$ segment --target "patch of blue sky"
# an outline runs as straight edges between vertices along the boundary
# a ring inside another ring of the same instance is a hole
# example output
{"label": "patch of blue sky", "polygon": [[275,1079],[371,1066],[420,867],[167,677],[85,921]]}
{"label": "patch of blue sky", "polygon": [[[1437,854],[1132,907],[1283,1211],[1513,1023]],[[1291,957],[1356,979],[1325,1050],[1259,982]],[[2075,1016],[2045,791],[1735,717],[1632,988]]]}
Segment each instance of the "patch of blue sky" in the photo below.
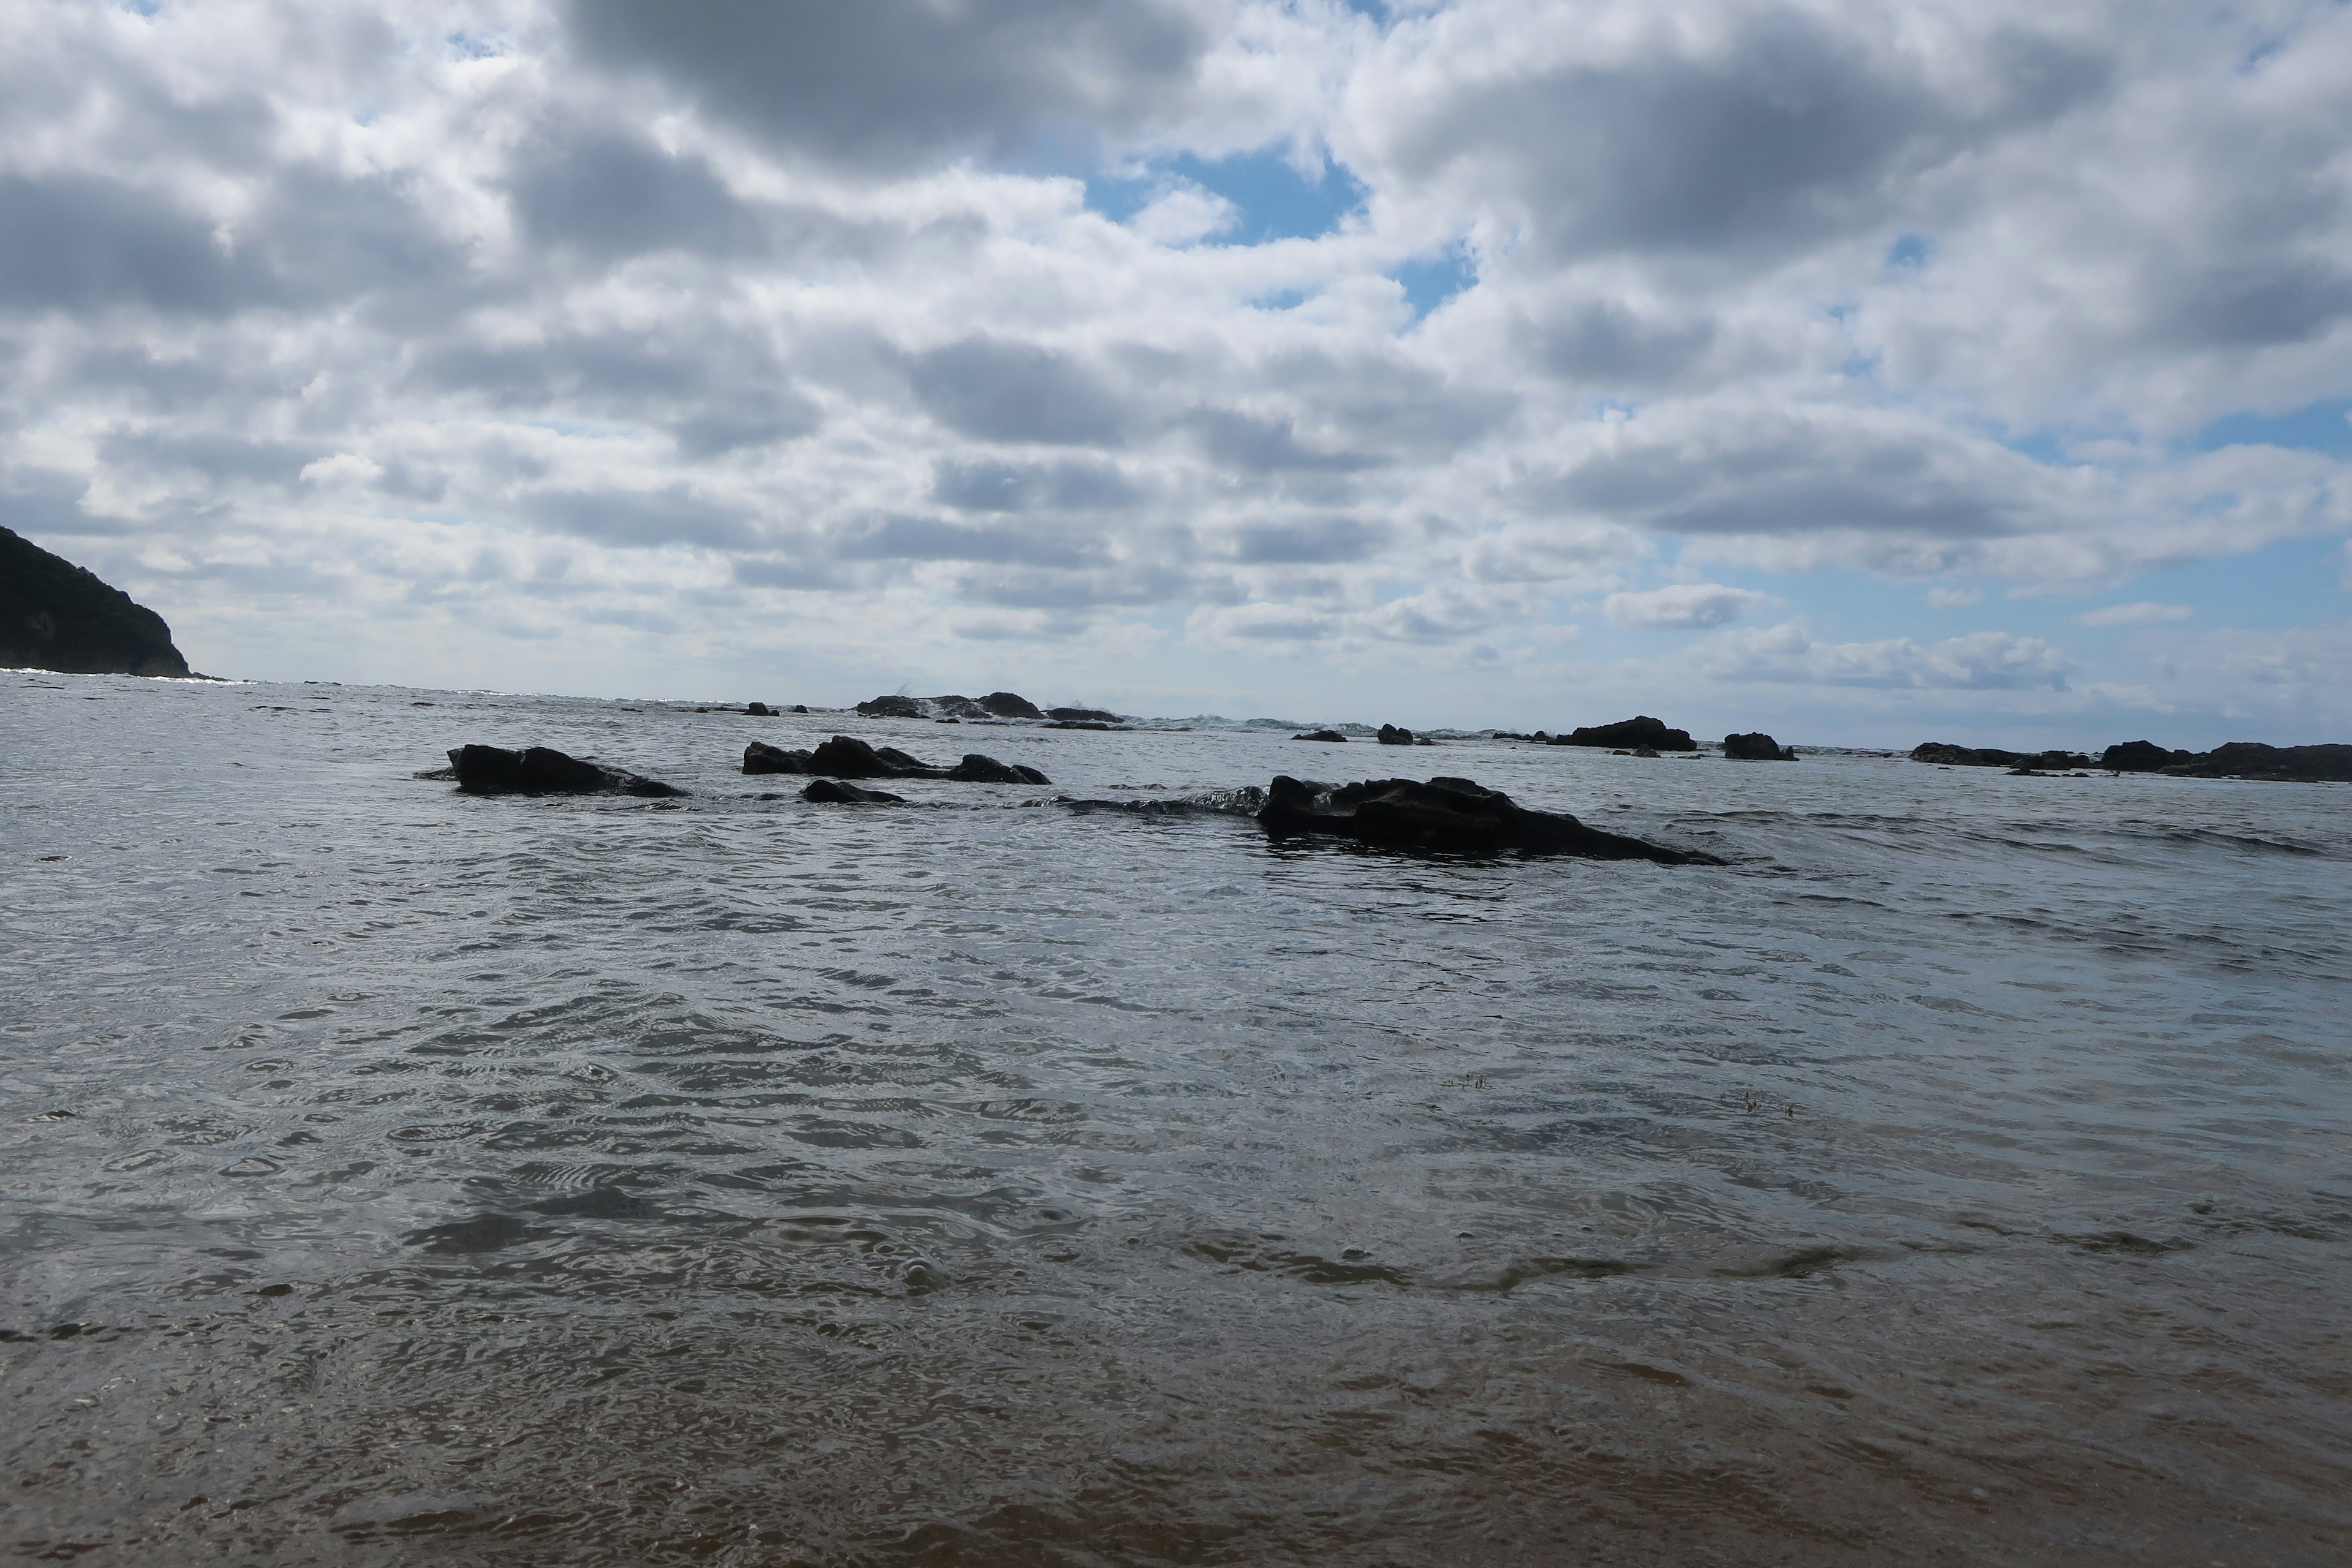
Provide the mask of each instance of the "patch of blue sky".
{"label": "patch of blue sky", "polygon": [[1925,267],[1933,255],[1934,249],[1933,242],[1927,237],[1914,233],[1905,233],[1898,236],[1890,246],[1884,259],[1886,268],[1901,269],[1919,269]]}
{"label": "patch of blue sky", "polygon": [[2247,413],[2230,415],[2205,426],[2188,443],[2196,450],[2210,451],[2234,445],[2264,445],[2352,458],[2352,397],[2321,400],[2288,413],[2273,416]]}
{"label": "patch of blue sky", "polygon": [[1408,261],[1391,274],[1402,287],[1414,321],[1418,321],[1444,303],[1476,284],[1476,266],[1464,247],[1454,246],[1433,257]]}
{"label": "patch of blue sky", "polygon": [[1280,152],[1268,150],[1211,161],[1187,153],[1152,163],[1142,174],[1129,176],[1096,175],[1087,181],[1087,206],[1121,223],[1146,206],[1173,180],[1190,181],[1232,203],[1236,214],[1233,226],[1216,238],[1223,243],[1251,246],[1285,238],[1313,238],[1334,231],[1351,215],[1361,209],[1369,192],[1342,166],[1326,161],[1318,173],[1303,173]]}

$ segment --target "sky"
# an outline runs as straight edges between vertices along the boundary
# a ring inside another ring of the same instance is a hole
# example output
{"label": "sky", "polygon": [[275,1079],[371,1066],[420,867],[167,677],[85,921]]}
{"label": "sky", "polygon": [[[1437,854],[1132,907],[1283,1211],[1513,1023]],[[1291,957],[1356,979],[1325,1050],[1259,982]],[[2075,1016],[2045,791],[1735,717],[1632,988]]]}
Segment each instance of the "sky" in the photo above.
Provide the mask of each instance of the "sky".
{"label": "sky", "polygon": [[1130,712],[1552,729],[1651,712],[1705,735],[1755,729],[1824,745],[2352,741],[2352,6],[2343,3],[1339,0],[0,0],[0,521],[156,606],[197,668],[226,676],[805,703],[1003,689]]}

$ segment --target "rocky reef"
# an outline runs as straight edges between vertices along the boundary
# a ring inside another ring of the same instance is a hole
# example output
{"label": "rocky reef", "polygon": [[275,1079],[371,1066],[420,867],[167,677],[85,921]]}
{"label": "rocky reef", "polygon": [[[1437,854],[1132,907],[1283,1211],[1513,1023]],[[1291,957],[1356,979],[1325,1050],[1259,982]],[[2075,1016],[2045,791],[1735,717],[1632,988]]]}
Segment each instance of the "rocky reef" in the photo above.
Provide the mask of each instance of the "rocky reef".
{"label": "rocky reef", "polygon": [[1394,778],[1333,785],[1279,775],[1273,780],[1256,820],[1276,838],[1300,835],[1326,835],[1400,849],[1489,855],[1510,851],[1532,855],[1564,855],[1603,859],[1640,859],[1664,865],[1723,865],[1722,860],[1703,852],[1678,850],[1587,826],[1571,816],[1528,810],[1515,804],[1508,795],[1463,778],[1438,777],[1425,783]]}
{"label": "rocky reef", "polygon": [[1797,753],[1791,749],[1781,747],[1770,734],[1759,731],[1755,732],[1727,734],[1723,742],[1723,752],[1727,759],[1747,761],[1797,761]]}
{"label": "rocky reef", "polygon": [[1549,736],[1548,744],[1629,749],[1647,747],[1658,752],[1696,752],[1696,743],[1686,731],[1672,728],[1654,717],[1640,715],[1631,719],[1600,726],[1579,727],[1566,736]]}
{"label": "rocky reef", "polygon": [[835,735],[811,751],[788,750],[755,741],[745,748],[741,771],[748,774],[805,774],[833,779],[930,778],[969,783],[1047,784],[1052,782],[1039,770],[1021,764],[1008,764],[979,753],[968,753],[951,768],[929,764],[894,747],[877,747],[852,737]]}
{"label": "rocky reef", "polygon": [[462,793],[489,795],[595,795],[613,794],[648,798],[680,797],[688,792],[666,783],[574,757],[551,748],[534,747],[519,752],[480,744],[470,744],[449,751],[450,771]]}
{"label": "rocky reef", "polygon": [[1337,730],[1322,729],[1295,734],[1290,738],[1294,740],[1332,743],[1345,743],[1348,738]]}
{"label": "rocky reef", "polygon": [[2352,745],[2328,744],[2281,747],[2252,742],[2230,742],[2205,752],[2168,749],[2141,739],[2108,746],[2095,762],[2089,755],[2058,749],[2028,754],[1993,748],[1970,748],[1946,742],[1925,742],[1909,753],[1911,760],[1948,766],[2002,767],[2015,772],[2038,773],[2103,769],[2111,773],[2158,773],[2184,777],[2227,778],[2277,782],[2352,782]]}
{"label": "rocky reef", "polygon": [[81,567],[43,549],[5,527],[0,527],[0,667],[37,668],[65,673],[186,678],[192,673],[163,617]]}

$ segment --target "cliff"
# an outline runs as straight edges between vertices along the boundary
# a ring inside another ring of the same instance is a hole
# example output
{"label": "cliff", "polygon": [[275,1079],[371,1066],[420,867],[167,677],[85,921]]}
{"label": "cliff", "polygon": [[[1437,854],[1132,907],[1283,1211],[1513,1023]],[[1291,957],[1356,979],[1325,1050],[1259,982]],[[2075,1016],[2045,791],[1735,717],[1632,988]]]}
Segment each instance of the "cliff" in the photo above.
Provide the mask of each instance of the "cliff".
{"label": "cliff", "polygon": [[163,617],[88,572],[0,526],[0,667],[32,668],[70,673],[186,677],[191,673]]}

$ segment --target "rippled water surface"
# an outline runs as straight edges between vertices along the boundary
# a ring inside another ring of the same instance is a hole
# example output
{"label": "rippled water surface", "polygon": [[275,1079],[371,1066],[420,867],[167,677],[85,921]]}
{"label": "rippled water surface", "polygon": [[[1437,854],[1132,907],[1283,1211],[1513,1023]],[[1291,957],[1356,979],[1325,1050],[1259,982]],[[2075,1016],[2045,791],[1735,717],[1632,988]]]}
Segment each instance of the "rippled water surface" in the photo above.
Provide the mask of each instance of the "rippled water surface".
{"label": "rippled water surface", "polygon": [[[21,1558],[104,1563],[2329,1563],[2352,1562],[2352,1171],[2346,1021],[2352,984],[2352,787],[2131,778],[2032,779],[1849,755],[1781,765],[1641,759],[1480,740],[1409,752],[1244,732],[1047,731],[384,689],[0,675],[1,1547]],[[1053,799],[1167,800],[1268,779],[1460,773],[1606,826],[1725,856],[1730,867],[1422,859],[1265,837],[1243,817],[1075,811]],[[950,761],[968,749],[1044,768],[1052,789],[917,783],[907,808],[817,806],[732,766],[749,739],[801,746],[837,731]],[[685,784],[686,801],[473,799],[413,775],[463,742],[553,745]]]}

